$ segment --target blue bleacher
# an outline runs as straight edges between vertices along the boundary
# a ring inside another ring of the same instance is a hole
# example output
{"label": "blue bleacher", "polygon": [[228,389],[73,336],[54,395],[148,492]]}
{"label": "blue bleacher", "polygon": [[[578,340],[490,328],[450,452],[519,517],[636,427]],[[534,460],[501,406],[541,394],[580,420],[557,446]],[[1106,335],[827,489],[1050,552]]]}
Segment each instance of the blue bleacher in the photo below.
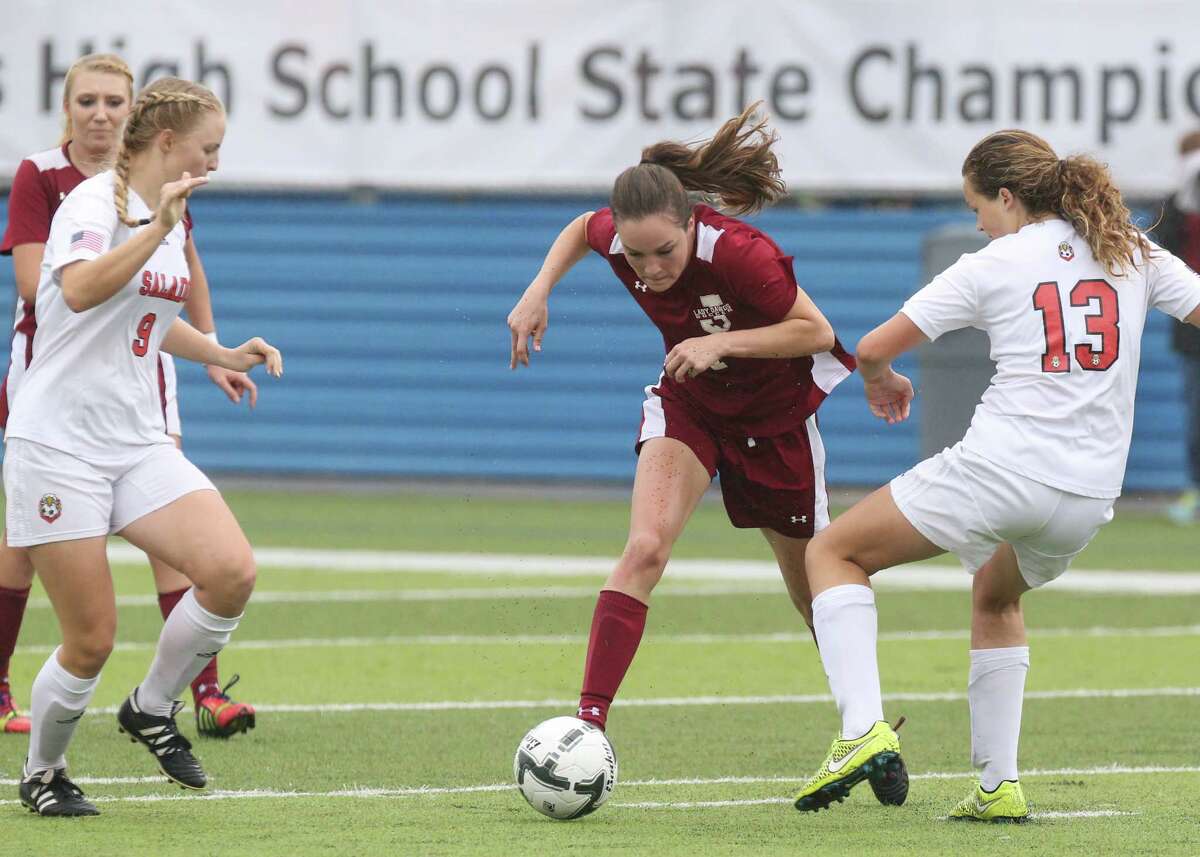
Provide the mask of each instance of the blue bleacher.
{"label": "blue bleacher", "polygon": [[[361,203],[342,195],[236,195],[205,192],[195,199],[196,240],[210,280],[221,337],[228,345],[258,333],[279,346],[286,356],[283,382],[259,379],[262,395],[256,411],[232,407],[197,366],[180,364],[180,394],[186,451],[203,469],[216,472],[627,482],[635,466],[632,448],[644,386],[656,380],[663,356],[661,339],[597,256],[586,260],[555,291],[545,349],[529,371],[509,372],[506,316],[560,229],[579,212],[604,205],[598,198],[384,197]],[[847,346],[892,313],[921,283],[921,238],[936,226],[969,220],[962,207],[869,208],[849,206],[816,210],[775,208],[756,219],[794,259],[798,281],[815,298]],[[1127,487],[1133,490],[1172,490],[1183,483],[1182,410],[1178,370],[1168,347],[1168,319],[1156,314],[1148,323]],[[868,416],[856,377],[840,387],[820,411],[832,485],[878,485],[917,459],[919,417],[891,429]],[[0,263],[0,293],[13,294],[11,265]],[[904,366],[921,383],[911,358]]]}

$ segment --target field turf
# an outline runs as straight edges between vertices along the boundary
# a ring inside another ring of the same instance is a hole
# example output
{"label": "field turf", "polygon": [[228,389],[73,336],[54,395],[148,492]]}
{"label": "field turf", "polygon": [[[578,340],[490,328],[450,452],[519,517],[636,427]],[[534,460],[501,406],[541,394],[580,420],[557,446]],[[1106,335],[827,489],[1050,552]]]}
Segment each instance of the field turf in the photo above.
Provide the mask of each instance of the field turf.
{"label": "field turf", "polygon": [[[195,741],[212,781],[208,793],[184,793],[157,777],[150,755],[118,735],[112,710],[146,671],[160,624],[148,568],[130,560],[114,567],[121,607],[119,643],[69,755],[73,775],[104,812],[100,818],[62,821],[33,817],[15,802],[24,738],[0,734],[0,848],[23,854],[431,855],[602,854],[1008,855],[1013,854],[1200,855],[1200,737],[1200,587],[1194,586],[1199,529],[1177,529],[1145,511],[1123,508],[1068,575],[1083,578],[1090,569],[1175,572],[1181,588],[1155,595],[1046,590],[1025,601],[1032,649],[1021,756],[1023,784],[1036,818],[1022,827],[967,826],[942,819],[971,784],[966,700],[968,591],[888,587],[886,573],[879,586],[881,664],[887,714],[909,718],[900,736],[914,782],[904,807],[880,807],[865,786],[827,813],[800,815],[789,797],[823,757],[838,723],[817,653],[778,582],[767,575],[695,574],[669,575],[652,603],[646,638],[610,717],[609,732],[620,761],[620,781],[611,802],[586,820],[559,824],[534,813],[511,785],[512,756],[523,731],[542,719],[571,711],[577,694],[590,617],[604,564],[548,560],[521,571],[485,565],[506,555],[612,558],[621,550],[627,523],[627,501],[412,495],[232,492],[227,495],[255,546],[330,551],[262,565],[255,599],[221,663],[222,675],[242,674],[234,695],[261,706],[258,729],[228,741]],[[675,551],[677,559],[768,562],[770,554],[758,533],[732,530],[719,503],[704,503]],[[58,635],[52,612],[36,589],[11,670],[19,702]],[[365,559],[348,551],[456,554],[449,564],[407,555],[407,569],[386,569],[389,553]],[[189,701],[183,731],[194,737]]]}

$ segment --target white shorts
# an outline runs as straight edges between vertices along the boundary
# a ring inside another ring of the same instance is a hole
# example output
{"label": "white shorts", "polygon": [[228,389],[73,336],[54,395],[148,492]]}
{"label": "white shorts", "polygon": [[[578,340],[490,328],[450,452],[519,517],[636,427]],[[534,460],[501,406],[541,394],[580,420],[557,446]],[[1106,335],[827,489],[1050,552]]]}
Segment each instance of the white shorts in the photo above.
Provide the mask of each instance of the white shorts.
{"label": "white shorts", "polygon": [[1000,544],[1009,542],[1014,548],[1022,576],[1030,587],[1038,587],[1060,576],[1113,514],[1114,499],[1082,496],[1054,488],[997,465],[962,447],[960,443],[926,460],[892,480],[890,487],[895,504],[916,530],[939,547],[955,554],[972,575],[991,558]]}
{"label": "white shorts", "polygon": [[118,465],[97,466],[67,453],[20,438],[10,438],[6,445],[3,467],[8,545],[20,547],[113,534],[152,512],[195,490],[216,490],[211,481],[172,444],[165,442],[138,452],[137,456]]}
{"label": "white shorts", "polygon": [[175,365],[172,355],[164,352],[159,352],[159,374],[161,399],[167,434],[178,437],[182,435],[180,418],[177,397],[177,381]]}

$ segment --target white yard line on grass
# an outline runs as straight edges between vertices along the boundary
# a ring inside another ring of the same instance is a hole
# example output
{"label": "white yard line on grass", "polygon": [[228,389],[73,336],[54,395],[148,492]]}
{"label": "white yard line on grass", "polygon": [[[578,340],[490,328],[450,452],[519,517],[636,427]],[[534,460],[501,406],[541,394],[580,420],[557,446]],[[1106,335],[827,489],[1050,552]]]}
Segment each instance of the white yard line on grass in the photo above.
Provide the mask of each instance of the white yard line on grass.
{"label": "white yard line on grass", "polygon": [[[512,783],[491,784],[454,787],[425,786],[392,788],[384,787],[365,787],[324,791],[277,790],[218,790],[202,793],[88,797],[95,802],[151,802],[269,798],[302,798],[371,797],[394,798],[503,792],[516,789]],[[1022,779],[1050,776],[1129,775],[1142,774],[1155,775],[1200,772],[1200,767],[1125,766],[1112,765],[1089,768],[1074,768],[1022,771]],[[804,777],[773,777],[729,777],[635,780],[618,782],[618,788],[661,787],[689,785],[764,784],[799,784]],[[974,779],[977,772],[929,772],[910,774],[912,780]],[[1085,811],[1080,813],[1044,813],[1041,817],[1090,817],[1089,813],[1100,813],[1109,811]],[[697,807],[735,805],[729,802],[701,802],[692,804]],[[745,801],[750,803],[789,802],[785,797]],[[613,803],[617,808],[648,808],[648,804],[631,804]],[[15,800],[0,800],[0,805],[14,805],[20,803]],[[12,785],[16,780],[0,780],[2,784]],[[677,807],[681,804],[661,804],[654,806]],[[86,783],[86,779],[80,778],[75,782]],[[158,782],[167,785],[164,779],[158,778]]]}
{"label": "white yard line on grass", "polygon": [[[602,576],[610,572],[616,557],[601,557],[338,550],[322,550],[291,548],[257,548],[254,555],[261,568],[380,573],[427,572],[466,575],[494,575],[539,577]],[[1106,570],[1074,570],[1048,585],[1050,590],[1134,594],[1200,594],[1200,573],[1133,572]],[[668,564],[667,579],[714,580],[780,580],[777,565],[768,561],[675,559]],[[969,590],[971,577],[959,568],[916,564],[878,575],[873,581],[884,588]],[[121,541],[109,544],[109,555],[113,562],[145,564],[145,555]]]}
{"label": "white yard line on grass", "polygon": [[[350,648],[396,646],[443,646],[580,645],[587,642],[588,636],[581,634],[539,635],[397,635],[236,640],[234,644],[238,650],[272,650],[298,648]],[[649,634],[646,639],[650,643],[695,645],[712,644],[808,644],[813,641],[810,633],[776,632],[756,634],[719,633]],[[1071,628],[1027,629],[1033,638],[1073,637],[1102,638],[1145,637],[1177,637],[1200,636],[1200,625],[1140,627],[1127,628],[1106,626]],[[970,639],[969,630],[882,631],[878,636],[879,642],[914,642]],[[132,641],[115,644],[115,652],[154,651],[158,641]],[[16,654],[48,654],[57,648],[57,644],[17,646]]]}
{"label": "white yard line on grass", "polygon": [[[544,699],[540,700],[492,700],[300,704],[256,704],[255,709],[262,712],[307,714],[312,713],[407,712],[492,710],[553,708],[571,710],[577,706],[577,699]],[[804,695],[664,697],[652,698],[621,698],[621,707],[685,707],[735,705],[814,704],[834,702],[830,694],[808,694]],[[1159,688],[1093,689],[1088,688],[1038,691],[1025,691],[1025,700],[1191,697],[1200,695],[1200,687],[1166,687]],[[906,692],[884,694],[884,700],[892,702],[959,702],[967,699],[966,692],[951,691],[947,692]],[[110,715],[116,713],[116,707],[88,708],[88,715]]]}

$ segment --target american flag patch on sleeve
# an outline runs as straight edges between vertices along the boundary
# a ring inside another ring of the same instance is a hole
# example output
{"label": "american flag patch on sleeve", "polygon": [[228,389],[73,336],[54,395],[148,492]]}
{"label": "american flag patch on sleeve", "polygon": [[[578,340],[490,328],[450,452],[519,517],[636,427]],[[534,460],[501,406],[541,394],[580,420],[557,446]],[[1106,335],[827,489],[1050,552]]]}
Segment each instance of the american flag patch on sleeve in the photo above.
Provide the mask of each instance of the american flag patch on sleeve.
{"label": "american flag patch on sleeve", "polygon": [[85,249],[102,255],[106,251],[104,238],[101,234],[85,230],[74,233],[71,238],[71,242],[69,252],[74,252],[81,249]]}

